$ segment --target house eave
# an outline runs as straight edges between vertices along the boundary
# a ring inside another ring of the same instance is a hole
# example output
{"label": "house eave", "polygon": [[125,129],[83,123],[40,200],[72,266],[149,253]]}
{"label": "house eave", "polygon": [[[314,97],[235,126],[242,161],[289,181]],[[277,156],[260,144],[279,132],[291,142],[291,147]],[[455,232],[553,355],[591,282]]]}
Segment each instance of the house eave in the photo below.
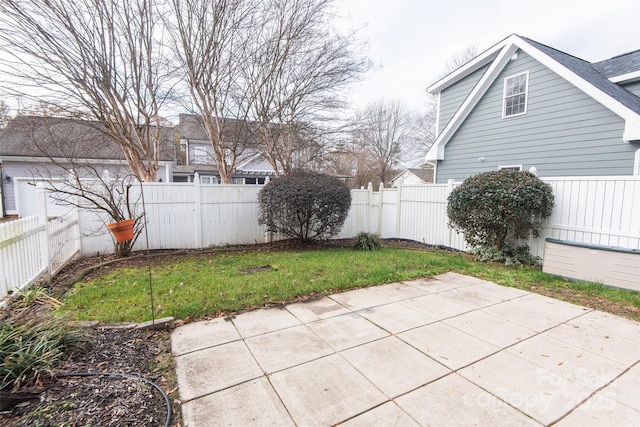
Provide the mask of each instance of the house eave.
{"label": "house eave", "polygon": [[617,76],[610,77],[608,80],[614,83],[619,84],[623,84],[632,83],[638,81],[640,81],[640,70],[636,71]]}

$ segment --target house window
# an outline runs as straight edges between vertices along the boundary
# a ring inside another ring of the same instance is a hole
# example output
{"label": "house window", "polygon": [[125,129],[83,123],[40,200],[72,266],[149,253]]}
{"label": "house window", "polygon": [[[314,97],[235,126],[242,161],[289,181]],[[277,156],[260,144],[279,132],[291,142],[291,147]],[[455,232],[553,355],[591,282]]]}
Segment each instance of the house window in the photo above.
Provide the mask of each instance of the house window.
{"label": "house window", "polygon": [[191,164],[207,164],[208,162],[208,153],[206,147],[200,146],[194,146],[193,149],[193,155],[190,160],[191,160]]}
{"label": "house window", "polygon": [[507,166],[500,166],[499,165],[498,170],[503,170],[518,171],[522,171],[522,165],[511,165]]}
{"label": "house window", "polygon": [[262,185],[266,184],[265,183],[265,178],[245,178],[245,184]]}
{"label": "house window", "polygon": [[216,176],[200,176],[200,183],[203,184],[217,184],[218,182],[218,180]]}
{"label": "house window", "polygon": [[525,114],[527,109],[527,94],[529,74],[530,73],[527,72],[505,78],[504,83],[503,116],[504,117],[510,117]]}

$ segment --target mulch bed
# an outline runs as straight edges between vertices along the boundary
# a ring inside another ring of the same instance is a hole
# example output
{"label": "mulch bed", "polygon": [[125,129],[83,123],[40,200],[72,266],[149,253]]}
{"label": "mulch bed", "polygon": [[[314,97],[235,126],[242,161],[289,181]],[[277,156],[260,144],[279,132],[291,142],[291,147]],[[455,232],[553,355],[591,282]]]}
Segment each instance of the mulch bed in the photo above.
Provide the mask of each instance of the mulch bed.
{"label": "mulch bed", "polygon": [[[164,426],[167,418],[167,406],[163,397],[154,387],[144,381],[116,376],[61,376],[66,374],[87,373],[116,373],[141,377],[156,384],[168,395],[171,405],[172,417],[171,426],[180,426],[181,416],[174,366],[171,357],[169,331],[152,331],[129,329],[88,329],[91,339],[85,351],[73,355],[49,377],[42,378],[38,384],[19,390],[19,394],[38,394],[35,398],[21,403],[0,413],[0,425],[5,426]],[[55,297],[61,299],[68,288],[80,277],[89,273],[96,265],[102,265],[115,257],[107,255],[78,259],[65,268],[50,282],[41,284]],[[0,322],[18,324],[36,321],[50,316],[51,306],[41,301],[26,307],[11,306],[6,310],[0,310]]]}
{"label": "mulch bed", "polygon": [[[85,353],[73,355],[60,369],[56,370],[56,378],[45,378],[42,383],[25,391],[44,390],[37,398],[21,403],[0,415],[0,424],[8,426],[88,426],[163,426],[167,417],[167,407],[161,394],[146,382],[119,377],[105,376],[77,377],[60,377],[61,374],[92,372],[97,373],[121,373],[143,377],[157,384],[166,392],[172,391],[168,387],[175,388],[175,379],[170,357],[170,344],[168,331],[153,331],[109,329],[95,331],[91,344]],[[177,409],[176,401],[172,401],[173,410]],[[176,390],[169,394],[175,399]],[[176,416],[171,425],[177,425]]]}

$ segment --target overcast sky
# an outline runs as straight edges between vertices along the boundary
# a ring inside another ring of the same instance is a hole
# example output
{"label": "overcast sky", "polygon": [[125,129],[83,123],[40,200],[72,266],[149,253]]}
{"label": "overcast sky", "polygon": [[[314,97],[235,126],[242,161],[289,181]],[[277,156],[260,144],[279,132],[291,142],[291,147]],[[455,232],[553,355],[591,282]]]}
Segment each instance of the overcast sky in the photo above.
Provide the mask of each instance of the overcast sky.
{"label": "overcast sky", "polygon": [[640,48],[640,0],[402,0],[342,0],[339,13],[350,15],[352,26],[364,26],[360,34],[369,44],[368,55],[379,66],[369,73],[365,81],[355,87],[352,99],[355,107],[359,108],[378,98],[401,98],[409,108],[422,108],[426,102],[425,88],[435,81],[443,69],[443,65],[453,54],[475,44],[481,52],[514,33],[534,40],[591,62],[602,60]]}

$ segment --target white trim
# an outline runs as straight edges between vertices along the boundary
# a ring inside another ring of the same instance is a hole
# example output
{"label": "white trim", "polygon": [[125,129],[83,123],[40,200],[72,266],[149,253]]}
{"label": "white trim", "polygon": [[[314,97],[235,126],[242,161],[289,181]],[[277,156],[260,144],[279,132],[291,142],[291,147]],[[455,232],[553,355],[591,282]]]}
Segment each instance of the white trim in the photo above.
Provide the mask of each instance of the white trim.
{"label": "white trim", "polygon": [[456,83],[475,71],[492,62],[499,54],[500,50],[502,50],[507,40],[508,40],[515,35],[512,35],[493,46],[481,54],[427,88],[427,92],[434,94],[441,92],[445,88],[450,86]]}
{"label": "white trim", "polygon": [[[503,81],[503,91],[502,114],[502,118],[506,119],[519,116],[526,115],[527,111],[528,103],[529,81],[529,71],[527,71],[518,73],[505,77]],[[524,111],[520,113],[513,114],[507,115],[505,113],[506,101],[507,97],[506,93],[507,87],[507,80],[512,79],[521,75],[525,75],[525,90],[524,94],[525,96],[524,107]]]}
{"label": "white trim", "polygon": [[[17,156],[1,156],[0,161],[7,162],[11,161],[16,162],[27,162],[50,163],[55,162],[51,158],[45,157]],[[106,159],[78,158],[72,160],[76,162],[81,161],[81,162],[95,164],[93,163],[104,164],[109,164],[128,165],[127,161],[123,159]],[[71,162],[67,159],[59,158],[54,158],[56,162],[63,164]]]}
{"label": "white trim", "polygon": [[440,160],[444,159],[444,146],[451,136],[453,135],[497,77],[504,67],[510,61],[510,57],[517,51],[518,47],[511,43],[509,46],[502,49],[495,59],[467,97],[443,130],[425,156],[425,160]]}
{"label": "white trim", "polygon": [[436,118],[435,123],[435,134],[436,138],[438,137],[440,130],[440,109],[441,93],[438,93],[437,96]]}
{"label": "white trim", "polygon": [[636,150],[634,158],[634,163],[632,176],[639,176],[640,178],[640,148]]}
{"label": "white trim", "polygon": [[618,84],[622,84],[629,83],[640,80],[640,70],[636,71],[616,76],[610,77],[608,80],[614,83]]}
{"label": "white trim", "polygon": [[500,166],[499,165],[498,170],[505,170],[518,169],[518,171],[522,171],[522,164],[518,165],[506,165]]}

